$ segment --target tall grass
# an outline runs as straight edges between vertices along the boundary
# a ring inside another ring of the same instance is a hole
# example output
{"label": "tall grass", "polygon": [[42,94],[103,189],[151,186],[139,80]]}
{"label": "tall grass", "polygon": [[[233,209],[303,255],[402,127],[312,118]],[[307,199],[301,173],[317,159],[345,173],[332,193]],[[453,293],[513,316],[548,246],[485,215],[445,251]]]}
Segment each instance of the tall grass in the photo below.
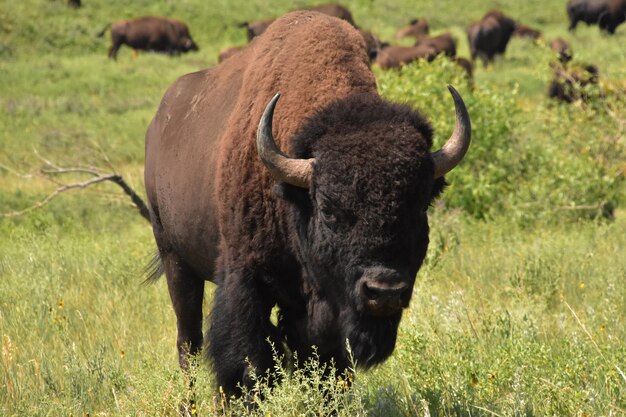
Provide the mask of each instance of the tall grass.
{"label": "tall grass", "polygon": [[[175,416],[182,410],[200,415],[477,416],[617,416],[626,414],[626,222],[624,218],[626,26],[611,37],[599,33],[597,28],[580,26],[576,34],[568,33],[563,1],[417,1],[397,0],[389,3],[365,1],[346,2],[359,25],[390,41],[395,30],[413,16],[429,18],[434,34],[450,29],[459,41],[459,54],[469,55],[463,28],[495,6],[544,32],[543,47],[521,39],[512,40],[505,58],[489,68],[476,68],[473,88],[458,68],[443,58],[387,72],[374,68],[381,94],[390,99],[409,103],[427,115],[435,128],[437,146],[452,130],[451,102],[444,84],[457,86],[468,104],[474,127],[473,143],[465,162],[448,176],[449,187],[431,214],[431,241],[427,261],[419,273],[411,305],[402,321],[397,348],[388,362],[369,372],[356,371],[325,379],[328,365],[311,360],[293,368],[277,359],[275,371],[283,382],[274,386],[262,374],[250,396],[228,403],[214,386],[210,368],[200,360],[187,376],[178,369],[175,346],[176,325],[164,281],[143,287],[143,270],[155,248],[150,228],[115,186],[108,184],[64,194],[25,216],[0,218],[0,416],[77,416]],[[64,166],[94,165],[119,172],[136,189],[142,191],[143,135],[166,87],[179,76],[214,64],[220,48],[245,43],[245,33],[235,25],[242,21],[277,16],[295,7],[314,3],[279,0],[240,2],[221,1],[83,1],[85,7],[72,11],[60,0],[0,2],[0,214],[23,209],[40,200],[58,186],[37,176],[16,175],[37,172],[44,158]],[[109,21],[148,14],[167,15],[186,20],[201,51],[176,58],[143,53],[135,59],[124,47],[116,63],[105,58],[109,40],[94,36]],[[556,35],[571,41],[577,62],[594,62],[601,68],[601,93],[588,104],[558,105],[545,98],[552,56],[544,44]],[[212,285],[208,287],[205,311],[210,308]]]}

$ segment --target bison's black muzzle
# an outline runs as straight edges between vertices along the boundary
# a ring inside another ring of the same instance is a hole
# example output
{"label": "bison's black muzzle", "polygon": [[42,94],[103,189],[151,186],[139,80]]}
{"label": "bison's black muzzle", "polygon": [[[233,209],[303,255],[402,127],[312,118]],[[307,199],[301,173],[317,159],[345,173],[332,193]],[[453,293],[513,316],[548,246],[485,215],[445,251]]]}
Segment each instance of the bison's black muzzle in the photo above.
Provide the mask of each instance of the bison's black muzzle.
{"label": "bison's black muzzle", "polygon": [[378,316],[387,316],[395,314],[403,308],[409,307],[408,306],[411,295],[411,286],[395,271],[384,268],[373,268],[368,270],[359,281],[359,292],[364,310],[367,314]]}

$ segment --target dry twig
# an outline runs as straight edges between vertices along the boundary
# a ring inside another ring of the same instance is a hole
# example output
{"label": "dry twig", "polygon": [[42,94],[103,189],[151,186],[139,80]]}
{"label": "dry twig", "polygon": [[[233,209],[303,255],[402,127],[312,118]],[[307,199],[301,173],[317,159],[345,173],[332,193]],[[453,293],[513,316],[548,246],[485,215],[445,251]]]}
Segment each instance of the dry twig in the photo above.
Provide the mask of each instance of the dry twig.
{"label": "dry twig", "polygon": [[[118,173],[107,173],[94,167],[71,167],[67,168],[61,167],[37,154],[37,155],[44,163],[47,168],[43,168],[36,174],[21,174],[15,170],[4,165],[0,164],[0,168],[2,168],[13,174],[26,179],[37,177],[41,177],[60,186],[44,198],[31,206],[24,209],[0,214],[2,217],[17,217],[43,207],[55,198],[64,192],[74,189],[83,189],[95,184],[109,181],[118,185],[129,196],[141,215],[150,222],[150,216],[148,208],[143,200],[128,184]],[[57,176],[69,173],[87,174],[94,177],[88,180],[66,184],[56,179]]]}

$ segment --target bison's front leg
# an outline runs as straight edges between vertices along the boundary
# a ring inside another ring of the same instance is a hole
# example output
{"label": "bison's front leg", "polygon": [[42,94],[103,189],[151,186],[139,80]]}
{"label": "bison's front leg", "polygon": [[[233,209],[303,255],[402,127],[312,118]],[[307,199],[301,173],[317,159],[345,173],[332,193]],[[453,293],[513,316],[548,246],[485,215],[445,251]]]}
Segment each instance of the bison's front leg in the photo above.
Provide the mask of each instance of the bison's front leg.
{"label": "bison's front leg", "polygon": [[212,362],[218,385],[228,395],[241,395],[241,386],[251,388],[253,384],[250,374],[252,366],[257,375],[262,375],[273,366],[272,344],[277,351],[283,353],[277,329],[270,322],[271,309],[274,303],[269,292],[259,277],[252,273],[239,272],[232,274],[227,274],[215,293],[205,350]]}

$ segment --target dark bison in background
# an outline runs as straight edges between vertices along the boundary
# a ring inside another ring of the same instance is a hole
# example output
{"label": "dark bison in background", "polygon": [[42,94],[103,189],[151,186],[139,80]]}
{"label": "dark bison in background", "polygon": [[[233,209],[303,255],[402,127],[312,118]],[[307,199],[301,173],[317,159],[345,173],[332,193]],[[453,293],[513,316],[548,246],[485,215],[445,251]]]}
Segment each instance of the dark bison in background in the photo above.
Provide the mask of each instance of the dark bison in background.
{"label": "dark bison in background", "polygon": [[580,100],[585,104],[589,99],[589,94],[585,86],[598,84],[599,78],[599,69],[594,65],[588,65],[572,68],[567,68],[558,64],[551,64],[554,73],[554,77],[548,88],[548,97],[567,103],[571,103]]}
{"label": "dark bison in background", "polygon": [[[351,12],[346,7],[333,3],[332,3],[302,8],[304,10],[315,11],[344,20],[356,27]],[[248,41],[250,41],[257,36],[261,35],[275,19],[266,19],[250,22],[244,22],[238,25],[238,27],[246,28]]]}
{"label": "dark bison in background", "polygon": [[569,0],[567,4],[567,12],[570,21],[569,30],[574,31],[579,21],[585,22],[589,25],[596,24],[603,30],[613,34],[618,26],[626,20],[626,0]]}
{"label": "dark bison in background", "polygon": [[[229,394],[239,394],[238,384],[251,386],[250,366],[262,373],[273,367],[272,352],[268,338],[281,355],[284,343],[304,361],[315,345],[321,361],[334,360],[339,371],[350,365],[345,346],[348,339],[356,363],[367,368],[386,359],[394,348],[402,310],[408,306],[417,272],[424,259],[428,245],[428,207],[444,188],[444,175],[460,163],[470,143],[470,120],[460,95],[450,87],[456,108],[456,128],[442,149],[431,153],[432,129],[424,117],[404,105],[387,102],[379,96],[362,35],[349,23],[318,13],[300,11],[281,17],[260,37],[232,58],[217,66],[181,77],[168,89],[146,133],[145,181],[153,230],[177,320],[179,361],[184,369],[188,364],[187,353],[197,354],[202,344],[203,293],[206,279],[217,284],[204,349],[212,361],[218,384]],[[279,309],[277,326],[269,319],[274,305]]]}
{"label": "dark bison in background", "polygon": [[69,7],[76,8],[80,8],[81,6],[81,0],[67,0],[66,3]]}
{"label": "dark bison in background", "polygon": [[409,22],[409,25],[403,28],[398,30],[395,35],[395,38],[413,37],[418,39],[429,34],[429,27],[428,23],[426,19],[414,19]]}
{"label": "dark bison in background", "polygon": [[472,24],[467,31],[472,60],[480,58],[485,66],[493,60],[495,56],[504,54],[509,41],[517,26],[515,21],[498,10],[491,10],[479,21]]}
{"label": "dark bison in background", "polygon": [[176,55],[185,52],[199,50],[196,44],[191,37],[187,25],[181,21],[169,18],[148,16],[134,19],[117,21],[107,25],[97,36],[102,37],[109,26],[111,27],[111,36],[112,44],[107,55],[111,58],[116,59],[119,48],[125,44],[132,48],[136,51],[141,50],[165,53],[172,55]]}

